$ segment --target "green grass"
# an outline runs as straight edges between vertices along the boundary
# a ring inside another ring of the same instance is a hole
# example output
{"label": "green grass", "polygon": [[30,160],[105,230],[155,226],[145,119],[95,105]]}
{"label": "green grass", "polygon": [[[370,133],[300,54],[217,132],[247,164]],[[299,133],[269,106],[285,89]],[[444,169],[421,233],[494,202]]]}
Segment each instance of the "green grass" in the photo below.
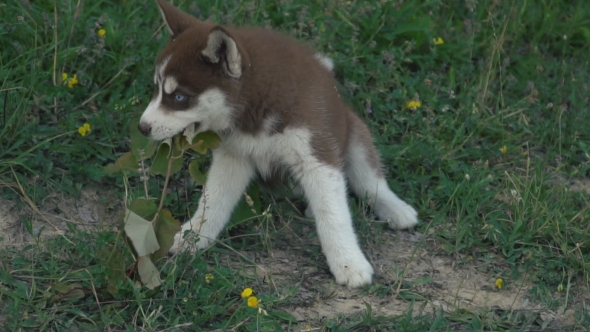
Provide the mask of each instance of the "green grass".
{"label": "green grass", "polygon": [[[568,190],[570,183],[590,178],[590,64],[590,9],[585,1],[430,1],[198,1],[183,2],[184,11],[225,24],[270,26],[306,42],[333,58],[343,94],[373,129],[393,190],[419,210],[421,222],[418,231],[428,236],[427,249],[456,259],[458,269],[472,260],[496,266],[507,283],[529,282],[528,299],[546,309],[570,308],[576,313],[574,322],[564,328],[580,331],[589,329],[590,317],[586,295],[590,278],[590,199],[587,193]],[[83,188],[94,186],[106,187],[124,199],[126,185],[130,196],[138,198],[144,187],[138,179],[104,174],[102,168],[129,149],[128,127],[138,118],[151,95],[152,70],[155,56],[168,39],[154,2],[137,0],[80,2],[56,0],[34,2],[12,1],[0,5],[0,196],[24,209],[41,206],[48,195],[78,196]],[[184,255],[159,262],[164,285],[154,292],[136,285],[134,276],[118,283],[115,296],[107,292],[108,272],[98,258],[101,249],[111,245],[124,246],[110,230],[81,231],[72,224],[65,237],[48,239],[31,234],[39,240],[20,249],[0,249],[0,325],[6,330],[231,330],[287,330],[299,328],[285,308],[312,305],[298,297],[302,290],[297,280],[271,287],[248,269],[257,263],[243,256],[243,267],[229,266],[225,260],[237,250],[263,254],[272,252],[276,239],[289,230],[314,227],[297,219],[290,204],[262,198],[271,208],[276,224],[263,217],[251,223],[235,225],[224,237],[223,243],[193,258]],[[412,311],[396,316],[381,316],[373,313],[321,319],[309,323],[323,331],[424,330],[541,330],[538,312],[495,311],[491,308],[419,313],[424,301],[397,297],[395,301],[409,302]],[[194,185],[183,185],[185,177],[177,176],[166,204],[181,221],[194,211],[198,196],[190,194]],[[364,245],[380,246],[373,233],[387,232],[368,225],[361,206],[353,206]],[[244,287],[253,287],[268,316],[247,307],[239,295]],[[309,263],[326,269],[318,247],[311,247]],[[63,72],[78,76],[79,83],[71,88],[61,82]],[[82,138],[76,130],[85,123],[91,123],[92,131]],[[407,101],[420,99],[421,107],[415,110],[406,109]],[[153,179],[150,189],[156,197],[162,181]],[[59,284],[76,288],[59,293]],[[444,44],[434,45],[433,38],[442,37]],[[203,275],[210,273],[215,276],[208,284]],[[128,268],[131,254],[123,250]],[[103,38],[96,34],[102,27],[107,32]]]}

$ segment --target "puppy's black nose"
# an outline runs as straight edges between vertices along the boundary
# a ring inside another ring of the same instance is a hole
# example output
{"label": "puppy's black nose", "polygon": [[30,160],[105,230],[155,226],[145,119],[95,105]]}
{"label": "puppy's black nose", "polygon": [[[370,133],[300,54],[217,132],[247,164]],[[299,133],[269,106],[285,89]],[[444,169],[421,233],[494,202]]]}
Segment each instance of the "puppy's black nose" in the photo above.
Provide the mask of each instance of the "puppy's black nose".
{"label": "puppy's black nose", "polygon": [[144,135],[144,136],[149,137],[149,136],[151,132],[151,125],[144,123],[140,122],[138,126],[139,131]]}

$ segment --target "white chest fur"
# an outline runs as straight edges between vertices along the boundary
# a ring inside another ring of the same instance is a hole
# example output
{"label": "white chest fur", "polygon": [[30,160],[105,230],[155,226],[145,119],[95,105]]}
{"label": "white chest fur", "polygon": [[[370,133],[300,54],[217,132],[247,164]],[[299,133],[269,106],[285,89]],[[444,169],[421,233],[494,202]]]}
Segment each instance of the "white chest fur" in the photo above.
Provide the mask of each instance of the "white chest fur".
{"label": "white chest fur", "polygon": [[309,144],[311,136],[309,130],[302,128],[287,128],[281,133],[277,133],[269,134],[265,133],[251,134],[235,132],[222,136],[222,143],[220,147],[227,153],[237,157],[245,158],[256,168],[261,176],[265,178],[269,176],[274,171],[276,167],[283,166],[290,168],[296,167],[306,162],[316,163],[318,162],[312,153],[311,145]]}

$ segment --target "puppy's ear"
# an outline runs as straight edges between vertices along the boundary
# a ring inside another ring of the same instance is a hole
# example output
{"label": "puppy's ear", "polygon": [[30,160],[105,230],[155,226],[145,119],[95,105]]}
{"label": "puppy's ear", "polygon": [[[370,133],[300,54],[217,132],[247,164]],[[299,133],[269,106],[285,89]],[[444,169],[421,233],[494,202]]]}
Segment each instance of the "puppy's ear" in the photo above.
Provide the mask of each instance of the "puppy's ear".
{"label": "puppy's ear", "polygon": [[225,73],[232,78],[240,78],[242,74],[242,56],[235,41],[222,27],[216,26],[211,31],[209,34],[206,47],[201,53],[204,60],[213,63],[220,63]]}
{"label": "puppy's ear", "polygon": [[163,0],[156,0],[160,10],[163,19],[166,24],[167,29],[173,38],[178,35],[190,27],[197,25],[202,22],[192,16],[181,11],[172,5],[167,2]]}

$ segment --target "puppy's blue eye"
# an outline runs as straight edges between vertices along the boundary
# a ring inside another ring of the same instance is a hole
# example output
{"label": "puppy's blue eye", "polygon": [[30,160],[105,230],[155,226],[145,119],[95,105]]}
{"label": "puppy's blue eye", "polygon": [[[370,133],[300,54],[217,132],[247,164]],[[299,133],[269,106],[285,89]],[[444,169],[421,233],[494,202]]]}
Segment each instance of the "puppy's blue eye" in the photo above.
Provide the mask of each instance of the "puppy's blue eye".
{"label": "puppy's blue eye", "polygon": [[176,93],[175,92],[174,97],[176,101],[181,102],[185,100],[186,98],[187,97],[183,95],[178,93]]}

